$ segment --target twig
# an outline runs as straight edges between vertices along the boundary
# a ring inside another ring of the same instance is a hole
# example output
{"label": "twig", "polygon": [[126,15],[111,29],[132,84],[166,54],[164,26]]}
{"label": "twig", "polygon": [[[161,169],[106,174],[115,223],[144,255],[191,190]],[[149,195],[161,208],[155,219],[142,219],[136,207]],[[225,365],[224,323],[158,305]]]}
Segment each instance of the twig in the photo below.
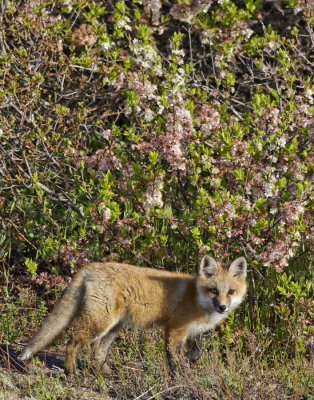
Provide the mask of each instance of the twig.
{"label": "twig", "polygon": [[39,251],[39,249],[27,239],[19,229],[17,225],[10,219],[8,219],[8,220],[17,231],[22,237],[26,242],[38,251]]}
{"label": "twig", "polygon": [[[121,111],[109,113],[104,113],[99,116],[95,115],[88,117],[88,119],[103,118],[107,118],[107,117],[116,115],[118,116],[126,112],[124,111],[126,110],[121,110]],[[91,112],[97,110],[96,106],[95,108],[89,110],[89,112]]]}
{"label": "twig", "polygon": [[[8,346],[6,343],[6,352],[1,346],[0,348],[0,352],[4,354],[3,356],[2,356],[6,363],[9,370],[11,370],[11,368],[14,368],[15,372],[19,373],[20,375],[24,374],[18,369],[23,369],[21,370],[25,371],[27,370],[10,355]],[[17,368],[18,365],[19,368]],[[17,365],[14,365],[15,364]]]}
{"label": "twig", "polygon": [[[39,182],[35,183],[43,190],[47,193],[53,196],[55,199],[66,203],[82,217],[86,216],[85,215],[83,211],[81,210],[67,199],[66,197],[62,197],[60,194],[56,193],[43,184]],[[31,180],[32,178],[32,174],[27,160],[24,153],[24,160],[28,171],[29,177]]]}
{"label": "twig", "polygon": [[189,42],[190,54],[190,61],[192,73],[192,79],[193,81],[195,77],[193,63],[193,58],[192,43],[191,38],[190,27],[189,29],[185,28],[185,29],[188,33]]}
{"label": "twig", "polygon": [[50,189],[41,183],[39,182],[36,184],[47,193],[53,196],[53,198],[67,204],[83,218],[85,216],[84,212],[80,209],[74,204],[67,199],[66,197],[62,197],[61,195],[54,192]]}
{"label": "twig", "polygon": [[[35,183],[43,190],[47,193],[54,197],[53,198],[53,199],[65,203],[69,206],[75,211],[83,218],[85,215],[83,211],[81,210],[68,199],[66,197],[62,197],[60,194],[56,193],[43,184],[39,182]],[[6,152],[4,148],[0,145],[0,149],[14,164],[19,170],[23,172],[26,177],[31,181],[31,185],[35,185],[32,182],[32,176],[30,168],[25,156],[24,154],[24,159],[28,172],[25,171],[21,166],[16,163],[10,155]],[[30,186],[24,183],[23,185],[28,188],[30,187]]]}
{"label": "twig", "polygon": [[218,87],[217,81],[217,77],[215,67],[214,59],[212,49],[212,39],[211,35],[210,30],[208,30],[209,36],[209,40],[210,54],[212,65],[215,81],[216,87]]}
{"label": "twig", "polygon": [[185,387],[185,385],[179,385],[171,387],[159,392],[156,394],[148,398],[147,400],[151,400],[151,399],[155,398],[161,394],[172,390],[175,389],[182,387]]}
{"label": "twig", "polygon": [[152,390],[156,385],[155,383],[154,385],[145,392],[143,393],[139,396],[133,399],[134,400],[138,400],[139,399]]}

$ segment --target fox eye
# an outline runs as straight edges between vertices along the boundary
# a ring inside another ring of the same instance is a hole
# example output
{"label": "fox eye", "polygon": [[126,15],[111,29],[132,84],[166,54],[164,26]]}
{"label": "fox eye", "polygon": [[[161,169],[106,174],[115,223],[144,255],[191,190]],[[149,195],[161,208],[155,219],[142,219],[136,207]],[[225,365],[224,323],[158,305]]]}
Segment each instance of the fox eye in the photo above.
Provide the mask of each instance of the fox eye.
{"label": "fox eye", "polygon": [[228,291],[229,296],[230,295],[234,294],[235,290],[231,289]]}
{"label": "fox eye", "polygon": [[218,294],[218,290],[215,288],[209,288],[207,289],[208,291],[209,292],[216,295]]}

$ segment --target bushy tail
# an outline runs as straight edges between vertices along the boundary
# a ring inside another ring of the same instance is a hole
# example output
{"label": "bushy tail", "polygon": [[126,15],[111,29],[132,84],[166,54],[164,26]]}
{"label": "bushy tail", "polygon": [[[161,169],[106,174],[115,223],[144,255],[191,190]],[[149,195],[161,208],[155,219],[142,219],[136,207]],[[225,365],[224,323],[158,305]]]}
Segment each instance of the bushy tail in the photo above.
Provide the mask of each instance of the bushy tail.
{"label": "bushy tail", "polygon": [[30,341],[22,354],[19,358],[22,361],[29,359],[36,353],[44,348],[52,342],[70,323],[78,313],[80,311],[85,295],[85,285],[84,283],[86,274],[88,270],[85,269],[76,275],[71,283],[64,292],[61,298],[43,323],[40,329]]}

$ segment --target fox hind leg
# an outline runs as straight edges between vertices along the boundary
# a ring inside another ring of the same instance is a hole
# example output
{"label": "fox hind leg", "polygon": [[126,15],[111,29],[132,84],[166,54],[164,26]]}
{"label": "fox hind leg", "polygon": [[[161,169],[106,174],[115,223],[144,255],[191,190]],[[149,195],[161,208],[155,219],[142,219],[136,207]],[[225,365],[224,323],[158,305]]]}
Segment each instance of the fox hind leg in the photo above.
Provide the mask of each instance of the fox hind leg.
{"label": "fox hind leg", "polygon": [[66,375],[72,374],[74,373],[77,356],[78,352],[80,351],[87,341],[89,337],[88,330],[81,328],[77,334],[75,336],[73,340],[70,340],[66,348],[64,367],[64,368]]}
{"label": "fox hind leg", "polygon": [[122,322],[118,322],[105,334],[100,337],[97,342],[95,346],[95,359],[99,368],[101,369],[101,373],[106,376],[111,374],[111,370],[110,369],[105,362],[106,362],[106,358],[108,350],[113,341],[115,340],[119,333],[122,327]]}
{"label": "fox hind leg", "polygon": [[66,350],[64,366],[65,372],[66,374],[70,374],[74,373],[78,353],[88,341],[90,339],[94,336],[99,337],[101,339],[96,339],[95,354],[96,361],[103,359],[102,364],[104,362],[107,351],[110,345],[117,335],[122,326],[114,321],[102,321],[101,325],[95,321],[90,321],[90,319],[83,317],[78,333],[74,336],[73,340],[68,343]]}

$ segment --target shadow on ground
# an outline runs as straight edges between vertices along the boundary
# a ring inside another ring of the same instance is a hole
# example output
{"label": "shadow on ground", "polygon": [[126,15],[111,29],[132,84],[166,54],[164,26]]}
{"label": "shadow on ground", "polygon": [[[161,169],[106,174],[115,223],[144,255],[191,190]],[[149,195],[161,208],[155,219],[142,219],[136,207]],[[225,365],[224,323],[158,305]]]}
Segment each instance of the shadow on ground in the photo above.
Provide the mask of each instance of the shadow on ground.
{"label": "shadow on ground", "polygon": [[[0,346],[0,367],[24,374],[28,372],[28,361],[26,362],[20,361],[18,358],[21,352],[16,349],[4,344],[0,345]],[[44,363],[46,367],[50,370],[58,370],[63,372],[64,360],[52,354],[43,353],[45,354],[36,355],[40,361]]]}

